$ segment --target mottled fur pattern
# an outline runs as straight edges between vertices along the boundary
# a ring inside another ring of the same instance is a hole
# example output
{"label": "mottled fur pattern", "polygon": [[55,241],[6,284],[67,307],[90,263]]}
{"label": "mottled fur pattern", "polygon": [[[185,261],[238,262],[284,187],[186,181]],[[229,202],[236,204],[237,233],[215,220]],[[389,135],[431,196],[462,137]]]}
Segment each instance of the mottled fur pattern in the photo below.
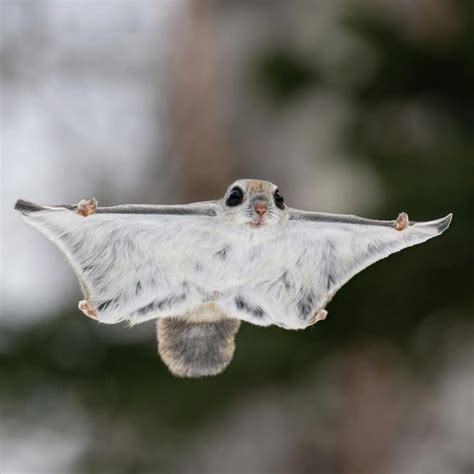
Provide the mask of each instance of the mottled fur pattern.
{"label": "mottled fur pattern", "polygon": [[[24,219],[57,245],[70,262],[79,279],[86,300],[96,313],[99,322],[114,323],[125,321],[134,324],[153,319],[176,318],[199,321],[204,317],[203,305],[213,303],[213,307],[209,314],[222,314],[227,319],[242,320],[261,326],[275,325],[289,329],[302,329],[316,321],[336,291],[353,276],[371,264],[407,247],[419,244],[440,234],[449,226],[451,215],[435,221],[419,223],[405,221],[402,229],[396,221],[371,220],[352,216],[301,211],[285,207],[281,209],[274,202],[275,185],[264,181],[240,180],[230,186],[222,200],[174,206],[132,205],[98,208],[94,214],[84,217],[75,212],[76,206],[42,206],[19,200],[16,208],[22,212]],[[245,195],[239,205],[232,207],[226,205],[227,196],[237,185]],[[257,218],[254,207],[256,200],[267,203],[267,212]],[[183,374],[187,371],[169,356],[167,363]],[[221,324],[220,318],[208,322],[212,327]],[[165,347],[173,346],[168,337]],[[214,366],[222,367],[225,358]]]}

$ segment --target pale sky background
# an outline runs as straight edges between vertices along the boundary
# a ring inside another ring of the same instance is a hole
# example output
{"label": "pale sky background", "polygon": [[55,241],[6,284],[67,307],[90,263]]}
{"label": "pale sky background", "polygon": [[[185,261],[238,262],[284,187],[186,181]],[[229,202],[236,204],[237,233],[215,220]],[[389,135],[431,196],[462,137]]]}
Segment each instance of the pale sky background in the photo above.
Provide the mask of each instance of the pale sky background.
{"label": "pale sky background", "polygon": [[[47,316],[49,307],[57,307],[80,293],[75,278],[58,251],[32,228],[25,225],[12,207],[19,197],[41,203],[71,203],[83,197],[101,198],[101,182],[110,190],[117,181],[121,188],[114,191],[125,200],[135,195],[148,171],[149,159],[159,159],[159,155],[150,156],[150,149],[159,147],[160,131],[157,127],[156,115],[160,108],[159,99],[156,95],[160,55],[166,39],[167,21],[176,9],[172,1],[130,3],[104,2],[85,9],[84,2],[45,2],[39,11],[25,15],[25,8],[34,7],[31,3],[3,4],[1,25],[3,61],[10,47],[17,52],[12,65],[2,75],[1,93],[2,217],[2,292],[3,318],[6,323],[26,323],[33,318]],[[30,34],[42,46],[32,51]],[[35,13],[42,15],[41,22],[35,22]]]}

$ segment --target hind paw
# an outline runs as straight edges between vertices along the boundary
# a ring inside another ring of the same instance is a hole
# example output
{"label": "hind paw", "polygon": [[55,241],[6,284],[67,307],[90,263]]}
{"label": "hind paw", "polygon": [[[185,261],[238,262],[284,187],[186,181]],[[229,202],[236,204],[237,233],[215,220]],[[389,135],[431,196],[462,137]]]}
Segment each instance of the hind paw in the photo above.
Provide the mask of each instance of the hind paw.
{"label": "hind paw", "polygon": [[92,308],[92,307],[88,302],[87,300],[83,300],[78,303],[78,308],[87,316],[93,319],[97,320],[97,315],[96,310]]}
{"label": "hind paw", "polygon": [[98,201],[94,198],[90,199],[82,199],[77,205],[76,212],[82,216],[86,217],[95,213],[97,213],[96,212]]}
{"label": "hind paw", "polygon": [[326,310],[322,309],[323,310],[320,310],[316,313],[314,315],[309,322],[308,326],[314,325],[315,324],[319,321],[325,320],[328,313]]}
{"label": "hind paw", "polygon": [[398,215],[398,216],[395,222],[395,229],[399,231],[401,231],[407,228],[409,224],[409,219],[407,213],[403,212]]}

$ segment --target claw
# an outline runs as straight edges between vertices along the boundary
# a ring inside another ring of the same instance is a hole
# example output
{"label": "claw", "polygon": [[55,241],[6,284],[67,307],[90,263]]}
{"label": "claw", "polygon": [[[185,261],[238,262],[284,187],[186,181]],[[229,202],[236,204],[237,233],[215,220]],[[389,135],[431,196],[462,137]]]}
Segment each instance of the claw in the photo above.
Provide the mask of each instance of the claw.
{"label": "claw", "polygon": [[78,308],[87,316],[95,320],[97,320],[97,314],[96,312],[88,302],[87,300],[83,300],[78,303]]}
{"label": "claw", "polygon": [[409,219],[407,213],[403,212],[401,212],[398,216],[396,220],[394,225],[396,230],[401,231],[407,228],[409,224]]}
{"label": "claw", "polygon": [[98,201],[94,198],[90,199],[82,199],[77,205],[77,207],[76,212],[81,215],[81,216],[86,217],[95,213],[97,213],[96,212]]}

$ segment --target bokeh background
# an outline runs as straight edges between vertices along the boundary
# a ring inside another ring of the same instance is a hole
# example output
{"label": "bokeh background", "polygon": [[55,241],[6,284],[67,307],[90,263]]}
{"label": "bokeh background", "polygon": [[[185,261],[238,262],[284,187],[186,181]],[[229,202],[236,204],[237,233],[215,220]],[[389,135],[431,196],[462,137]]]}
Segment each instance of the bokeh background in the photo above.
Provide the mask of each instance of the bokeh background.
{"label": "bokeh background", "polygon": [[[474,470],[473,236],[474,76],[474,4],[471,0],[205,1],[1,1],[2,313],[0,324],[0,472],[5,473],[200,473],[322,473],[471,474]],[[97,325],[75,309],[80,292],[72,271],[49,242],[23,223],[11,207],[18,197],[45,203],[73,202],[94,195],[101,204],[186,202],[220,197],[229,183],[240,177],[262,178],[277,182],[291,206],[312,210],[352,213],[374,218],[393,218],[403,209],[415,220],[433,219],[454,212],[452,227],[442,237],[379,262],[349,282],[330,303],[328,319],[301,333],[246,325],[238,333],[235,360],[221,376],[200,380],[173,379],[157,356],[154,322],[133,328]]]}

